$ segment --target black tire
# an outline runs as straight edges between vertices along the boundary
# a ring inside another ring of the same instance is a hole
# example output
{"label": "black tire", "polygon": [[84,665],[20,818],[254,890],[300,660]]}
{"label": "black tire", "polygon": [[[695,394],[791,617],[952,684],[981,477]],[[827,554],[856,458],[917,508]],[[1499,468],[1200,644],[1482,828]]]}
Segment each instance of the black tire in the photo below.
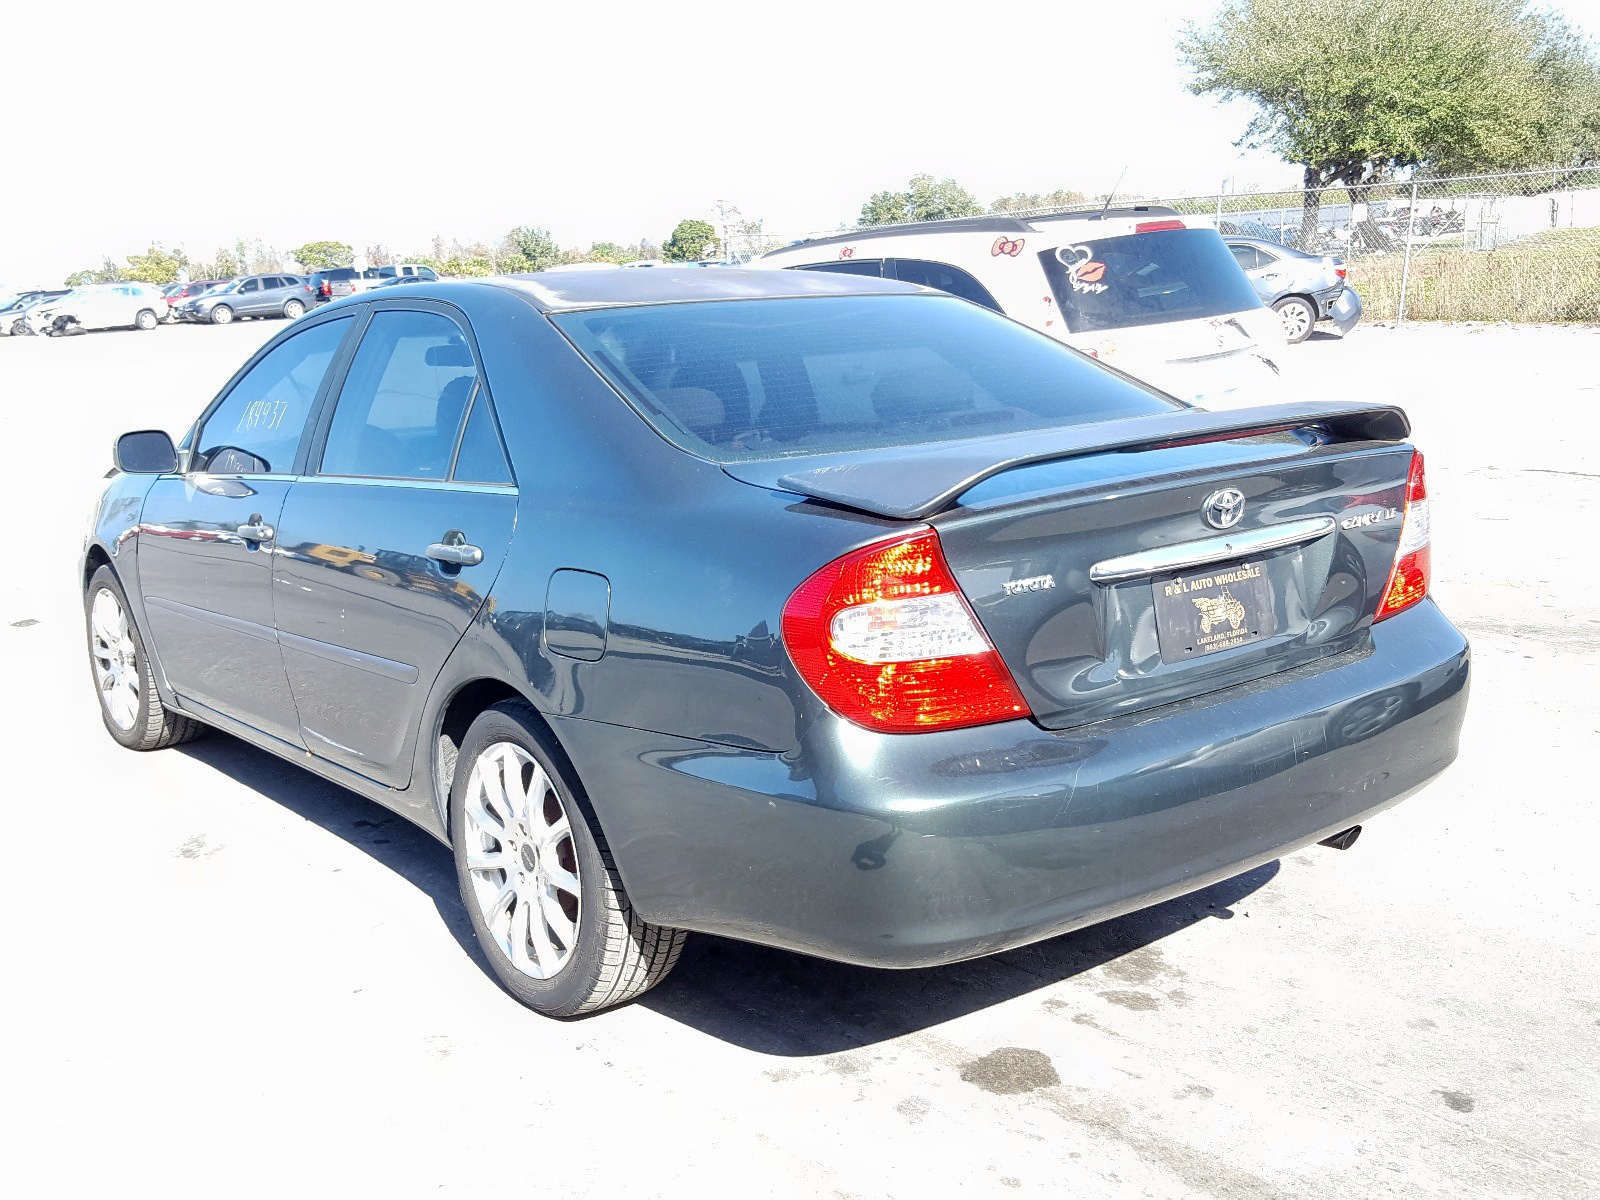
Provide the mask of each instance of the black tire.
{"label": "black tire", "polygon": [[154,330],[159,325],[159,317],[153,310],[143,309],[136,315],[135,328],[142,331]]}
{"label": "black tire", "polygon": [[299,318],[305,311],[305,306],[300,300],[292,299],[285,303],[283,310],[283,315],[286,319],[295,320]]}
{"label": "black tire", "polygon": [[[450,833],[461,896],[479,943],[501,985],[519,1002],[545,1015],[565,1018],[598,1011],[634,999],[664,979],[677,962],[687,933],[649,924],[635,914],[610,851],[586,797],[564,756],[548,748],[533,709],[523,701],[506,701],[485,711],[470,725],[457,756],[450,795]],[[475,763],[487,748],[507,741],[526,752],[544,771],[569,823],[579,891],[576,938],[565,963],[548,978],[537,978],[517,968],[487,927],[466,862],[473,835],[467,824],[468,783]]]}
{"label": "black tire", "polygon": [[[191,740],[204,731],[205,726],[189,717],[171,712],[162,705],[149,664],[142,635],[132,617],[125,594],[110,566],[102,566],[92,575],[85,597],[86,634],[90,660],[91,679],[95,680],[98,705],[106,729],[117,742],[128,749],[146,751],[165,748]],[[134,648],[134,660],[130,665],[135,674],[138,700],[130,728],[121,728],[113,718],[95,668],[95,635],[92,618],[95,599],[102,591],[109,592],[126,618],[128,631]]]}
{"label": "black tire", "polygon": [[1273,306],[1283,323],[1285,334],[1290,344],[1296,344],[1305,341],[1314,328],[1318,318],[1316,310],[1312,303],[1299,296],[1290,296],[1277,301]]}
{"label": "black tire", "polygon": [[209,318],[212,324],[227,324],[233,322],[235,315],[233,310],[229,305],[219,304],[212,308]]}

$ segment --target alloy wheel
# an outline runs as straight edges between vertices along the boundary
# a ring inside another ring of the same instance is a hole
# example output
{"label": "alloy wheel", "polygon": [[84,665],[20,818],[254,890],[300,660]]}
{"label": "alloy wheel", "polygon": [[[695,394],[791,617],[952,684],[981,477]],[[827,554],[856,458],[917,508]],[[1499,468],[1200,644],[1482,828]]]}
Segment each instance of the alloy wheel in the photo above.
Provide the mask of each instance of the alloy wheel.
{"label": "alloy wheel", "polygon": [[564,968],[576,948],[581,904],[577,854],[568,815],[554,782],[527,750],[513,742],[500,741],[489,744],[474,761],[463,798],[467,840],[465,851],[471,891],[490,937],[518,971],[534,979],[550,979]]}
{"label": "alloy wheel", "polygon": [[1285,304],[1278,310],[1285,334],[1292,343],[1304,340],[1309,334],[1312,322],[1312,316],[1305,303],[1294,301]]}
{"label": "alloy wheel", "polygon": [[132,730],[137,719],[141,686],[137,653],[130,624],[121,604],[110,590],[103,588],[95,594],[91,609],[92,658],[98,693],[110,719],[120,730]]}

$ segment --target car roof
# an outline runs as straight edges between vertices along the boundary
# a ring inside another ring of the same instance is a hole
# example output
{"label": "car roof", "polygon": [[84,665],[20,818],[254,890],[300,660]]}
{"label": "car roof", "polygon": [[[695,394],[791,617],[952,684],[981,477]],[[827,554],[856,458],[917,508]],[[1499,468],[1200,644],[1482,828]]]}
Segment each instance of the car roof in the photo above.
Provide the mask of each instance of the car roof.
{"label": "car roof", "polygon": [[[498,277],[482,281],[521,292],[545,313],[610,307],[703,301],[923,293],[932,290],[898,281],[842,273],[744,268],[665,267],[653,269],[539,273]],[[425,289],[449,284],[418,284],[418,294]]]}
{"label": "car roof", "polygon": [[856,243],[864,240],[887,237],[955,233],[975,233],[1026,234],[1043,232],[1051,226],[1087,221],[1115,221],[1179,215],[1176,209],[1161,205],[1134,205],[1056,213],[1024,218],[998,215],[862,227],[839,234],[803,240],[770,252],[776,255],[785,251],[828,245]]}

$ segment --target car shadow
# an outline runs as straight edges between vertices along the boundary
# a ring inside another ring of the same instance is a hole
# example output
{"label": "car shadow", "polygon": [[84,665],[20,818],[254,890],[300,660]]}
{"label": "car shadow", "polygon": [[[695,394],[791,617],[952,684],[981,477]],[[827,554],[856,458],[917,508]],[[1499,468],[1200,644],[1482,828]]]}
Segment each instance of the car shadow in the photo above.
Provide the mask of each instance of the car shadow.
{"label": "car shadow", "polygon": [[[942,1024],[978,1010],[1024,996],[1132,954],[1203,920],[1232,918],[1234,906],[1274,878],[1280,867],[1276,860],[1196,892],[1091,927],[1011,951],[945,967],[892,971],[852,966],[709,935],[691,936],[673,975],[637,1003],[666,1018],[741,1048],[781,1057],[821,1056],[863,1047]],[[413,884],[431,900],[443,923],[492,984],[497,985],[460,901],[450,850],[400,815],[231,736],[215,733],[180,748],[181,752],[338,837]],[[1144,962],[1126,976],[1134,981],[1157,970]]]}
{"label": "car shadow", "polygon": [[[951,966],[908,970],[879,970],[842,964],[727,939],[698,936],[690,939],[672,976],[637,1002],[672,1019],[739,1047],[775,1056],[810,1057],[855,1049],[923,1030],[1055,984],[1132,954],[1205,919],[1231,919],[1233,906],[1268,883],[1280,870],[1275,860],[1194,893],[1033,945]],[[1158,964],[1140,962],[1126,977],[1136,979],[1160,973]],[[1131,1003],[1154,1005],[1164,1001],[1155,995],[1133,995]],[[1125,990],[1129,983],[1107,981],[1111,990]]]}

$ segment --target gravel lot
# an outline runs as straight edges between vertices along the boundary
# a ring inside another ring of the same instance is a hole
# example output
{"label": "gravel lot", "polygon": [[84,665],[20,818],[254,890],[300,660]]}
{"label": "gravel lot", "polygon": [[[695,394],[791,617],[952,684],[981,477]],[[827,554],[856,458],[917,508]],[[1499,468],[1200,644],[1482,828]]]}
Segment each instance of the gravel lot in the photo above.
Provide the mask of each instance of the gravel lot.
{"label": "gravel lot", "polygon": [[567,1025],[534,1017],[500,993],[475,954],[445,849],[383,810],[224,736],[143,757],[119,750],[101,730],[85,664],[75,566],[87,513],[117,432],[156,425],[179,431],[277,322],[0,341],[0,439],[13,450],[2,488],[10,568],[0,580],[1,717],[12,743],[5,789],[17,818],[1,883],[11,1000],[1,1069],[10,1101],[0,1191],[13,1195],[159,1190],[162,1195],[507,1194],[935,1197],[959,1194],[1566,1197],[1600,1193],[1600,879],[1594,763],[1600,762],[1600,584],[1592,533],[1600,514],[1600,331],[1504,327],[1364,329],[1290,349],[1290,394],[1400,400],[1412,413],[1435,504],[1435,595],[1474,641],[1477,673],[1462,758],[1438,783],[1374,823],[1350,853],[1313,848],[1199,894],[1019,952],[940,970],[883,974],[700,937],[666,985],[631,1007]]}

